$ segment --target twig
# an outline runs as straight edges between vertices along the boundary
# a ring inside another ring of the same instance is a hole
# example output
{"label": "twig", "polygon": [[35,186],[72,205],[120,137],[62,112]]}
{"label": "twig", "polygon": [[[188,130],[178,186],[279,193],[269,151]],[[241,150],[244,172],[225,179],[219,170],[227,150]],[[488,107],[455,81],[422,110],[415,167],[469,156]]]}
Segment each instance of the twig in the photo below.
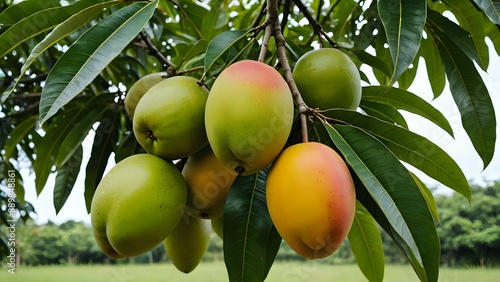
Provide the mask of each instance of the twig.
{"label": "twig", "polygon": [[256,17],[252,23],[251,28],[256,28],[259,24],[262,19],[263,15],[264,16],[267,6],[267,1],[264,1],[264,2],[261,7],[261,9]]}
{"label": "twig", "polygon": [[329,42],[330,46],[335,47],[337,46],[336,42],[332,41],[324,31],[321,25],[312,15],[308,10],[306,6],[300,1],[302,0],[292,0],[299,9],[304,15],[309,22],[313,27],[315,33],[318,36],[320,45],[322,46],[322,36],[323,34],[328,42]]}
{"label": "twig", "polygon": [[258,59],[259,62],[263,62],[268,49],[268,44],[273,32],[273,28],[271,24],[267,22],[263,39],[261,46],[261,48]]}
{"label": "twig", "polygon": [[151,40],[146,34],[143,29],[139,34],[149,51],[149,55],[155,56],[160,62],[163,66],[169,76],[171,76],[175,75],[175,69],[171,66],[173,65],[156,47]]}
{"label": "twig", "polygon": [[204,66],[196,66],[198,67],[189,68],[191,69],[181,70],[176,72],[175,75],[182,75],[188,73],[197,71],[202,70],[204,70]]}
{"label": "twig", "polygon": [[283,8],[283,16],[281,24],[281,28],[282,32],[284,32],[287,24],[288,22],[288,18],[290,14],[291,4],[291,0],[285,0],[285,2]]}
{"label": "twig", "polygon": [[302,142],[308,142],[307,121],[307,115],[311,114],[311,110],[304,102],[293,78],[293,74],[286,55],[286,42],[281,31],[280,23],[278,17],[278,7],[277,0],[268,0],[268,6],[267,17],[269,22],[272,26],[273,30],[273,35],[275,39],[278,57],[278,59],[282,67],[283,72],[285,76],[285,79],[291,91],[300,116],[302,137]]}

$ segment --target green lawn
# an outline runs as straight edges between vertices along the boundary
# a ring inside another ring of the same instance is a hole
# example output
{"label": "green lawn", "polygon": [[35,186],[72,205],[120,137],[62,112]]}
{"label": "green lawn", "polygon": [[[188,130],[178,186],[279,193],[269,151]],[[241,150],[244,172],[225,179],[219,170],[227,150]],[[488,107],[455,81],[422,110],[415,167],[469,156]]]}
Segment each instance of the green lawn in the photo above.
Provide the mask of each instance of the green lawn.
{"label": "green lawn", "polygon": [[[156,281],[189,282],[220,282],[227,281],[227,275],[222,262],[202,263],[191,274],[182,274],[169,264],[141,265],[129,265],[107,266],[103,265],[89,266],[62,266],[40,267],[21,267],[17,269],[15,275],[9,274],[4,266],[0,270],[0,281],[53,282],[106,282],[143,281],[152,282]],[[277,282],[299,282],[306,281],[319,282],[334,281],[347,282],[366,281],[356,265],[328,265],[312,262],[303,263],[276,263],[272,268],[266,281]],[[468,269],[457,269],[441,268],[440,281],[445,282],[500,282],[500,269],[482,269],[478,268]],[[391,265],[386,268],[385,281],[391,282],[412,281],[418,281],[410,266],[399,266]]]}

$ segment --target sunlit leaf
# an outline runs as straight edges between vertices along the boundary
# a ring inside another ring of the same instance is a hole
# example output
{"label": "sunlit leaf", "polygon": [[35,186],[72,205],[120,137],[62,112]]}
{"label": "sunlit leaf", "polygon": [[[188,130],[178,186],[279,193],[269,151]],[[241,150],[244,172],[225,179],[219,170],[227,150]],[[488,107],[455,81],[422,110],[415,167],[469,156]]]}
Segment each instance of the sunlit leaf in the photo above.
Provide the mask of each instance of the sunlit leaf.
{"label": "sunlit leaf", "polygon": [[0,15],[0,22],[1,28],[5,28],[17,23],[26,18],[36,13],[37,12],[51,8],[60,6],[59,0],[46,0],[44,1],[22,1],[16,4],[10,6],[5,9]]}
{"label": "sunlit leaf", "polygon": [[40,123],[42,124],[53,115],[62,107],[82,91],[136,36],[142,29],[152,15],[159,0],[153,2],[136,2],[125,7],[118,11],[113,13],[85,32],[59,59],[49,74],[45,85],[43,89],[40,104]]}
{"label": "sunlit leaf", "polygon": [[444,69],[439,52],[432,36],[429,35],[431,31],[427,30],[426,31],[428,35],[426,39],[422,39],[420,49],[421,54],[425,61],[426,68],[430,84],[433,92],[434,98],[436,98],[440,96],[444,89],[446,84],[446,77]]}
{"label": "sunlit leaf", "polygon": [[411,174],[425,199],[427,203],[427,205],[434,219],[438,222],[440,222],[439,216],[437,208],[434,197],[432,193],[426,185],[413,173],[411,173]]}
{"label": "sunlit leaf", "polygon": [[402,1],[398,0],[377,0],[379,14],[385,29],[388,42],[394,67],[394,71],[392,75],[391,81],[395,82],[399,77],[408,67],[413,61],[418,51],[427,14],[427,6],[425,0]]}

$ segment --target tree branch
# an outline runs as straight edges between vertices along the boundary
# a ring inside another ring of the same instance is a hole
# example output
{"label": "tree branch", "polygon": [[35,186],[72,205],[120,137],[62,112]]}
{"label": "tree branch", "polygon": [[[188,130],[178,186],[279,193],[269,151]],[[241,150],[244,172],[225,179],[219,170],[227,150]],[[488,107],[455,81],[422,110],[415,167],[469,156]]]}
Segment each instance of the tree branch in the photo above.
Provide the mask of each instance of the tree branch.
{"label": "tree branch", "polygon": [[149,51],[149,55],[155,56],[158,60],[163,66],[168,75],[171,76],[175,75],[175,70],[172,66],[172,64],[156,47],[151,40],[146,34],[143,29],[139,34],[142,40],[145,44],[147,48]]}
{"label": "tree branch", "polygon": [[267,1],[264,1],[264,2],[261,7],[261,10],[260,10],[258,15],[257,16],[254,20],[251,26],[251,28],[255,28],[260,25],[259,24],[262,19],[263,15],[264,16],[267,6]]}
{"label": "tree branch", "polygon": [[267,0],[268,2],[267,19],[272,26],[273,31],[273,35],[275,39],[278,57],[278,59],[282,67],[286,82],[288,83],[290,89],[299,113],[301,124],[302,138],[302,142],[308,142],[307,125],[307,115],[311,114],[311,110],[304,102],[293,78],[293,74],[290,65],[286,56],[286,43],[285,39],[282,34],[279,20],[278,15],[278,0]]}
{"label": "tree branch", "polygon": [[318,36],[320,45],[322,46],[322,35],[325,35],[324,36],[329,43],[331,47],[335,47],[337,46],[336,42],[335,42],[331,40],[323,29],[321,25],[312,15],[307,8],[301,1],[302,0],[292,0],[299,9],[304,15],[305,17],[313,27],[315,33]]}
{"label": "tree branch", "polygon": [[261,43],[261,48],[258,59],[259,62],[263,62],[268,49],[268,44],[273,32],[273,28],[271,24],[267,22],[266,21],[266,26],[262,44]]}

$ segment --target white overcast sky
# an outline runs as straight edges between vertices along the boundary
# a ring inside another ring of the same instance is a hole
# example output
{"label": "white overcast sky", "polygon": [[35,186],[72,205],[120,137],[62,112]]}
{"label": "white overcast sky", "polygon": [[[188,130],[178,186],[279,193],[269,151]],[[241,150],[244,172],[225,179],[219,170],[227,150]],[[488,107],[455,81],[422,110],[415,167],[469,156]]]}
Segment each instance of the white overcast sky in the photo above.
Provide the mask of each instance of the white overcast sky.
{"label": "white overcast sky", "polygon": [[[441,129],[427,120],[409,113],[403,113],[407,119],[410,129],[415,132],[426,137],[444,149],[458,164],[464,171],[467,178],[474,183],[483,185],[489,181],[500,180],[500,125],[500,57],[494,52],[491,42],[487,39],[490,50],[490,60],[488,74],[480,71],[490,93],[497,116],[497,138],[495,154],[489,166],[483,171],[482,161],[475,152],[465,132],[461,127],[460,115],[453,101],[447,85],[445,91],[441,96],[434,100],[425,69],[425,62],[421,59],[416,79],[409,90],[429,102],[443,113],[448,119],[454,131],[455,140]],[[74,188],[66,203],[57,216],[52,203],[55,175],[51,175],[42,193],[37,198],[34,185],[34,175],[30,175],[28,170],[21,170],[26,191],[25,198],[34,205],[38,215],[33,216],[38,223],[44,223],[49,220],[59,224],[69,220],[83,221],[90,224],[90,218],[86,211],[83,195],[84,191],[84,173],[92,144],[93,136],[92,132],[83,143],[84,155],[81,171]],[[421,173],[416,172],[429,187],[437,187],[439,193],[448,193],[452,191],[437,182]],[[115,163],[111,161],[108,169]],[[368,68],[362,67],[365,72]]]}

